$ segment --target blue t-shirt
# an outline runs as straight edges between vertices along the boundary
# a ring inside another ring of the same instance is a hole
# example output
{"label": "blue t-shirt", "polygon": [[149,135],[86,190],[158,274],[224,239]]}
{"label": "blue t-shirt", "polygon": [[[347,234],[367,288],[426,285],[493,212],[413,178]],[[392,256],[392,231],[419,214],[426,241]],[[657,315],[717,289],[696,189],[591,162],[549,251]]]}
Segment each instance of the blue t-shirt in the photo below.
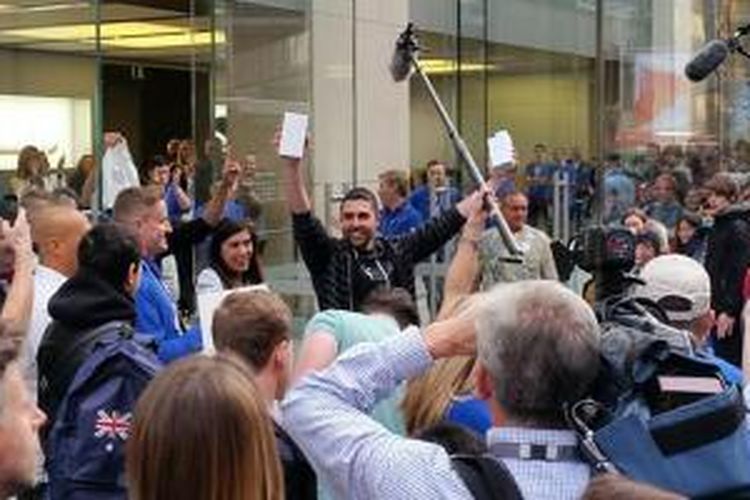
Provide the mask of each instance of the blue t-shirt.
{"label": "blue t-shirt", "polygon": [[583,174],[578,165],[570,161],[565,161],[561,166],[557,173],[558,177],[562,180],[567,181],[568,201],[569,205],[573,205],[575,203],[576,195],[578,190],[579,182],[578,177]]}
{"label": "blue t-shirt", "polygon": [[605,175],[603,180],[605,192],[605,209],[604,220],[606,223],[617,222],[623,217],[627,210],[634,206],[636,197],[636,191],[634,182],[624,171],[617,169],[609,172]]}
{"label": "blue t-shirt", "polygon": [[183,210],[180,206],[177,194],[177,188],[174,183],[170,183],[166,188],[164,195],[164,198],[167,210],[169,220],[173,223],[179,222],[182,216],[188,210]]}
{"label": "blue t-shirt", "polygon": [[726,382],[732,385],[742,385],[744,379],[743,372],[738,367],[715,355],[710,347],[707,346],[696,352],[699,357],[716,365],[719,369]]}
{"label": "blue t-shirt", "polygon": [[422,218],[418,211],[406,200],[401,205],[393,210],[385,208],[381,211],[379,230],[380,234],[386,237],[394,237],[408,234],[420,227],[422,223]]}
{"label": "blue t-shirt", "polygon": [[421,185],[413,191],[409,198],[409,203],[418,211],[422,218],[422,222],[426,222],[435,215],[438,215],[454,206],[461,200],[460,192],[454,187],[448,187],[435,193],[435,200],[436,210],[437,214],[431,214],[430,191],[427,185]]}
{"label": "blue t-shirt", "polygon": [[492,426],[492,416],[487,402],[472,395],[454,396],[446,411],[445,418],[448,422],[459,424],[465,426],[478,434],[479,436],[484,437],[486,433]]}
{"label": "blue t-shirt", "polygon": [[549,163],[535,163],[529,164],[526,168],[526,175],[528,179],[535,178],[535,181],[529,183],[528,193],[529,199],[548,201],[552,200],[554,189],[552,184],[554,175],[558,168],[556,164],[547,162]]}
{"label": "blue t-shirt", "polygon": [[682,216],[684,211],[683,207],[678,202],[674,201],[666,203],[654,201],[646,205],[645,210],[648,216],[664,224],[667,228],[671,229],[676,227],[677,223]]}

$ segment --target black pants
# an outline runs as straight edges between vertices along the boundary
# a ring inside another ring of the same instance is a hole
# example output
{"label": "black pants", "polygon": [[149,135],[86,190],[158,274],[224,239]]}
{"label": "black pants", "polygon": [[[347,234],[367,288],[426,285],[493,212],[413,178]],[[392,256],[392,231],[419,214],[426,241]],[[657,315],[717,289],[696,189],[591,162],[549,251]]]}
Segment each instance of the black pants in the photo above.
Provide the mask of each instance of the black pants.
{"label": "black pants", "polygon": [[176,263],[180,294],[178,301],[178,305],[181,313],[186,316],[190,316],[195,310],[194,262],[193,249],[192,245],[183,244],[173,249],[173,251]]}
{"label": "black pants", "polygon": [[738,367],[742,367],[743,334],[742,327],[742,319],[741,314],[736,320],[734,324],[731,336],[720,339],[715,339],[714,344],[714,350],[716,355]]}

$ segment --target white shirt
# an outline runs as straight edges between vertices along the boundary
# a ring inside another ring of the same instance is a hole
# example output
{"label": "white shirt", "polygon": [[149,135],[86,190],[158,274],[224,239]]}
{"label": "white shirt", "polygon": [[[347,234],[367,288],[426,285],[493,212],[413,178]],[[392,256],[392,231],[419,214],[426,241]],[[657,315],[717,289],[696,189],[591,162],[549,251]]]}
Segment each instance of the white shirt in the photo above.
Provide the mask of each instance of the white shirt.
{"label": "white shirt", "polygon": [[199,295],[209,293],[220,292],[224,290],[224,286],[217,272],[212,267],[208,267],[199,272],[196,282],[196,294]]}
{"label": "white shirt", "polygon": [[510,261],[508,251],[502,243],[498,230],[494,227],[485,231],[480,242],[480,259],[482,278],[482,289],[490,289],[495,283],[540,279],[557,280],[558,276],[549,238],[544,232],[525,224],[521,230],[513,234],[524,253],[522,261],[517,263]]}
{"label": "white shirt", "polygon": [[34,291],[32,312],[28,329],[23,348],[23,360],[24,374],[30,391],[35,401],[37,394],[37,369],[36,356],[44,333],[52,320],[48,311],[48,304],[51,298],[67,279],[64,275],[53,269],[40,264],[35,268],[34,279]]}

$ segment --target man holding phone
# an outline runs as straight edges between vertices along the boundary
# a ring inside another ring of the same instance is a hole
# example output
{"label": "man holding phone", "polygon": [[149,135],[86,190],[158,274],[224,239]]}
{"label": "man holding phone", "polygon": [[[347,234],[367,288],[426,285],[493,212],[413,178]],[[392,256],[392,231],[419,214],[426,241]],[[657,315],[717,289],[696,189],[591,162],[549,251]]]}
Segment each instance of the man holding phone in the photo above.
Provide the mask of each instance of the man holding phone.
{"label": "man holding phone", "polygon": [[479,190],[407,236],[385,238],[377,234],[379,219],[378,201],[374,193],[363,187],[355,187],[346,193],[341,203],[339,215],[342,238],[331,238],[319,218],[313,215],[309,196],[305,188],[302,166],[304,147],[297,149],[297,156],[291,156],[288,148],[280,147],[289,144],[288,137],[305,137],[305,130],[291,130],[292,126],[285,126],[281,134],[277,134],[275,142],[285,164],[282,170],[287,202],[292,215],[293,233],[311,277],[320,309],[358,310],[365,296],[376,288],[404,288],[415,296],[414,271],[415,265],[439,249],[457,233],[471,214],[482,210],[484,193]]}

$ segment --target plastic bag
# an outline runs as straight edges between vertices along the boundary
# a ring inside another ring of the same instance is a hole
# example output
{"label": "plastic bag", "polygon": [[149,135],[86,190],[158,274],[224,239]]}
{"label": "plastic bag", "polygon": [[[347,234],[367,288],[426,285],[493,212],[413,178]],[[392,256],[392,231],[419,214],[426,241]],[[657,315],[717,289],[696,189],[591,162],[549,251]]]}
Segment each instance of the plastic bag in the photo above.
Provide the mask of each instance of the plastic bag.
{"label": "plastic bag", "polygon": [[126,140],[121,137],[117,142],[107,149],[102,160],[102,186],[103,192],[102,197],[104,210],[111,209],[118,194],[124,189],[140,185],[137,168],[133,162]]}

